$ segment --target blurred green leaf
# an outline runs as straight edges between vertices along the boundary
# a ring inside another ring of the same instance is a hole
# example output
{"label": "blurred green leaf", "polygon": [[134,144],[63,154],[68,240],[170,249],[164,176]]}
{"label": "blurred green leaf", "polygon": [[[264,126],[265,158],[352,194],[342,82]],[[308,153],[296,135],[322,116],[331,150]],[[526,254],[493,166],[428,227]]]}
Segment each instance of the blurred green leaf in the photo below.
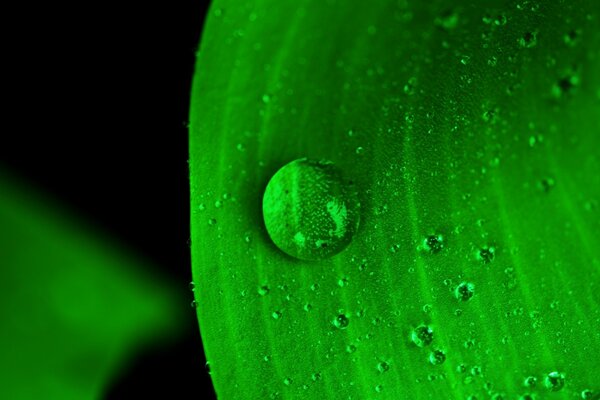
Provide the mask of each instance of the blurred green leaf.
{"label": "blurred green leaf", "polygon": [[110,380],[114,378],[135,349],[168,335],[177,335],[182,315],[177,305],[178,297],[169,284],[150,273],[148,266],[99,233],[94,231],[60,209],[48,199],[22,187],[20,183],[0,173],[0,281],[2,285],[0,296],[0,372],[1,376],[0,399],[81,399],[100,398]]}
{"label": "blurred green leaf", "polygon": [[[193,275],[197,285],[198,317],[215,387],[220,399],[505,399],[510,398],[573,399],[600,392],[600,222],[598,204],[600,193],[600,12],[594,1],[536,1],[434,2],[309,0],[294,2],[271,0],[238,1],[216,0],[208,17],[198,55],[190,115],[190,160]],[[264,226],[261,199],[269,179],[285,164],[303,157],[333,161],[358,187],[362,221],[350,245],[343,252],[322,261],[299,261],[275,247]]]}

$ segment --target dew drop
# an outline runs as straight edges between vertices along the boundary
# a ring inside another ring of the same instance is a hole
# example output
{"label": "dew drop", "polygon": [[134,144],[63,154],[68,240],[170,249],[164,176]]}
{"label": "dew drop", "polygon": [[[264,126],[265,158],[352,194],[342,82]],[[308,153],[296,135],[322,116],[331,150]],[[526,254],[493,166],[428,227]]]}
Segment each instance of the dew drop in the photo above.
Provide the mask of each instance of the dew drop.
{"label": "dew drop", "polygon": [[412,331],[411,336],[411,340],[419,347],[424,347],[430,345],[433,340],[433,330],[428,326],[424,325],[420,325]]}
{"label": "dew drop", "polygon": [[586,389],[581,392],[581,398],[584,400],[591,400],[593,397],[593,392],[591,391],[592,390]]}
{"label": "dew drop", "polygon": [[426,251],[433,253],[438,253],[443,249],[444,245],[444,241],[443,236],[439,234],[434,234],[436,235],[431,235],[424,239],[422,244],[422,248]]}
{"label": "dew drop", "polygon": [[495,248],[493,247],[485,246],[479,250],[477,254],[477,258],[484,263],[489,263],[494,259],[495,253]]}
{"label": "dew drop", "polygon": [[272,318],[276,320],[279,320],[281,318],[282,314],[279,310],[277,310],[272,313]]}
{"label": "dew drop", "polygon": [[537,45],[537,32],[533,31],[534,32],[525,32],[522,37],[519,38],[518,42],[521,47],[527,48],[531,48]]}
{"label": "dew drop", "polygon": [[544,384],[546,388],[552,391],[558,391],[562,389],[565,383],[565,376],[561,373],[556,371],[552,371],[546,376],[544,380]]}
{"label": "dew drop", "polygon": [[332,322],[335,327],[339,329],[344,329],[348,327],[349,321],[348,317],[344,314],[339,314]]}
{"label": "dew drop", "polygon": [[474,286],[472,283],[466,282],[462,282],[456,287],[455,292],[455,296],[458,300],[463,301],[467,301],[471,299],[473,297],[474,293]]}
{"label": "dew drop", "polygon": [[283,382],[286,386],[288,386],[292,384],[292,379],[290,378],[285,378]]}
{"label": "dew drop", "polygon": [[212,375],[211,366],[210,362],[207,361],[205,364],[205,370],[208,375]]}
{"label": "dew drop", "polygon": [[377,367],[378,371],[382,373],[389,371],[390,367],[388,363],[384,361],[383,361],[379,363],[378,362]]}
{"label": "dew drop", "polygon": [[429,360],[431,364],[435,365],[439,365],[444,363],[446,359],[446,354],[441,350],[436,350],[432,352],[431,352],[429,356]]}
{"label": "dew drop", "polygon": [[332,256],[343,250],[351,241],[358,227],[360,205],[352,183],[344,179],[341,171],[330,161],[317,161],[304,158],[290,162],[278,170],[273,176],[266,187],[263,199],[263,214],[266,228],[273,242],[286,254],[304,260],[321,260]]}
{"label": "dew drop", "polygon": [[377,385],[375,386],[375,390],[377,393],[381,393],[383,390],[383,386],[381,385]]}
{"label": "dew drop", "polygon": [[260,287],[259,286],[258,293],[260,296],[264,296],[268,294],[270,291],[270,289],[268,285],[264,285]]}

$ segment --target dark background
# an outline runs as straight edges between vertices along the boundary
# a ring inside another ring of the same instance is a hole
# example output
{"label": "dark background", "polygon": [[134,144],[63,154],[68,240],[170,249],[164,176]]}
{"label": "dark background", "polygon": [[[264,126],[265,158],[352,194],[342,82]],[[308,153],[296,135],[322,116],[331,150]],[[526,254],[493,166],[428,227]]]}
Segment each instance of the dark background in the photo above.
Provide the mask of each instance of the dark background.
{"label": "dark background", "polygon": [[[8,103],[3,112],[10,123],[0,135],[0,166],[56,199],[92,224],[151,261],[187,292],[191,274],[188,243],[189,235],[188,149],[186,124],[195,54],[207,6],[204,0],[188,0],[153,2],[109,0],[82,2],[72,4],[49,2],[37,4],[26,2],[17,9],[3,11],[4,45],[2,93]],[[215,397],[209,378],[204,368],[205,361],[194,310],[190,307],[184,338],[172,346],[155,349],[139,355],[109,389],[108,399],[153,398],[173,398],[174,393],[191,393],[196,398],[210,399]]]}

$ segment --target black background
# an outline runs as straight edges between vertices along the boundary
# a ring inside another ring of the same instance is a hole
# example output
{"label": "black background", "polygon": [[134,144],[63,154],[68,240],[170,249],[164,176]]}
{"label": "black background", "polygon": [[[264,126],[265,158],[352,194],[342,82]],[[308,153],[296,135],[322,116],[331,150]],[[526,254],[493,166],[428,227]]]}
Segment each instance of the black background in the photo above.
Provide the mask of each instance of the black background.
{"label": "black background", "polygon": [[[204,0],[188,0],[153,2],[108,0],[95,2],[22,4],[20,9],[3,10],[4,49],[2,82],[6,125],[0,136],[0,167],[56,199],[85,220],[151,261],[187,292],[191,275],[189,248],[189,211],[187,121],[190,88],[196,50],[207,6]],[[179,398],[173,393],[189,394],[196,398],[215,398],[207,373],[195,313],[190,306],[185,336],[176,344],[140,354],[112,385],[108,392],[108,399],[153,398]]]}

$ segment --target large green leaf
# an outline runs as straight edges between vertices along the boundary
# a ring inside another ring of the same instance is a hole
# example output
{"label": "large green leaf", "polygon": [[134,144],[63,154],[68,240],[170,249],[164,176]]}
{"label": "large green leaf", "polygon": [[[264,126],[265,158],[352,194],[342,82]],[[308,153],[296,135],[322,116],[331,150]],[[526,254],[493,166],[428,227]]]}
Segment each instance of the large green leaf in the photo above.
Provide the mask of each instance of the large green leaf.
{"label": "large green leaf", "polygon": [[[190,145],[192,256],[200,327],[216,391],[221,399],[297,398],[302,399],[410,399],[515,398],[529,394],[540,399],[579,398],[600,391],[600,222],[598,206],[600,191],[600,13],[595,1],[517,1],[454,2],[305,0],[293,2],[276,0],[214,1],[198,53],[190,116]],[[274,245],[263,223],[262,200],[267,181],[286,163],[303,157],[333,161],[358,189],[361,206],[360,225],[349,246],[335,256],[319,261],[301,261],[288,256]]]}

